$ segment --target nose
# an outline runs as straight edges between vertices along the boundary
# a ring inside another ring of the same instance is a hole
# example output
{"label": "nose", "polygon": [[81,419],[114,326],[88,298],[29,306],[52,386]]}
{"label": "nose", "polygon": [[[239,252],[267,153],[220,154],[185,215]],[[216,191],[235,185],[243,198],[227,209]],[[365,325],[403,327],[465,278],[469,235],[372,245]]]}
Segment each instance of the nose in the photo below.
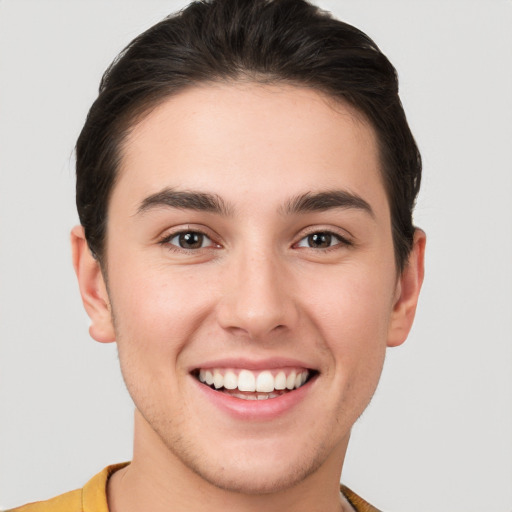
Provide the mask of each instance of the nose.
{"label": "nose", "polygon": [[236,263],[231,262],[224,285],[224,293],[217,310],[220,326],[234,334],[244,335],[251,339],[260,341],[277,332],[291,329],[297,321],[298,313],[293,292],[293,281],[284,263],[271,253],[262,252],[258,254],[253,253],[239,258]]}

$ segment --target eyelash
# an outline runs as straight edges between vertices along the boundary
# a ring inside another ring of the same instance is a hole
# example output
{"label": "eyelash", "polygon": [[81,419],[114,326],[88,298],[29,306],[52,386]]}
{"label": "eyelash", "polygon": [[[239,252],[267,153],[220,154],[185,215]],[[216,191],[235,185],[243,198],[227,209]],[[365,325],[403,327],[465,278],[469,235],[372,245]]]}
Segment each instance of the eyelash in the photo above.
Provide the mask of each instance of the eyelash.
{"label": "eyelash", "polygon": [[[335,250],[344,247],[348,247],[353,246],[353,242],[347,238],[337,233],[327,229],[325,230],[317,230],[319,229],[309,232],[299,240],[294,246],[298,248],[311,249],[317,251],[322,251],[322,252]],[[302,242],[305,241],[311,237],[318,236],[318,235],[327,236],[329,237],[329,242],[334,241],[338,242],[324,247],[318,247],[304,246],[298,245]]]}
{"label": "eyelash", "polygon": [[[188,229],[186,230],[182,230],[167,234],[161,239],[160,239],[158,243],[170,250],[178,252],[183,252],[187,253],[194,252],[198,250],[203,249],[216,248],[221,246],[215,243],[212,238],[202,231],[197,229]],[[203,246],[195,248],[188,248],[180,247],[179,245],[171,243],[172,240],[181,236],[185,236],[188,235],[199,235],[203,238],[202,242],[206,239],[210,241],[210,245],[203,247]]]}
{"label": "eyelash", "polygon": [[[166,235],[159,240],[159,244],[172,251],[183,253],[189,253],[198,251],[202,249],[209,249],[222,247],[204,232],[198,229],[188,229],[174,232]],[[317,229],[306,234],[297,242],[292,246],[295,248],[314,250],[316,252],[324,252],[336,250],[345,247],[349,247],[354,245],[352,241],[345,237],[337,233],[330,230],[321,230]],[[198,235],[202,238],[200,247],[189,248],[181,247],[176,243],[171,243],[173,239],[188,235]],[[300,245],[304,240],[308,244],[308,239],[318,235],[327,236],[330,244],[326,247],[315,247]],[[203,244],[206,238],[211,243],[204,248]],[[337,243],[331,244],[332,241]]]}

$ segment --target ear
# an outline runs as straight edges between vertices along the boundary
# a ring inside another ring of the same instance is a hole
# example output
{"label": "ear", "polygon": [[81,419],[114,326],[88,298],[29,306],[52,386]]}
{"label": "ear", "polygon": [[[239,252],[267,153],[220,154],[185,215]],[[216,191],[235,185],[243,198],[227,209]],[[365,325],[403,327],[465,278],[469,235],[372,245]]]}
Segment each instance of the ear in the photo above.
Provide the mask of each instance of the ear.
{"label": "ear", "polygon": [[84,230],[82,226],[75,226],[71,232],[71,243],[73,264],[77,278],[83,303],[86,311],[91,320],[91,324],[89,328],[89,332],[92,338],[99,342],[106,343],[115,341],[115,335],[109,299],[106,286],[98,260],[92,255],[85,238]]}
{"label": "ear", "polygon": [[413,245],[408,261],[398,280],[395,301],[393,308],[388,335],[388,340],[387,345],[391,347],[400,345],[406,340],[414,320],[417,303],[424,276],[424,259],[426,240],[426,235],[422,230],[416,229],[414,234]]}

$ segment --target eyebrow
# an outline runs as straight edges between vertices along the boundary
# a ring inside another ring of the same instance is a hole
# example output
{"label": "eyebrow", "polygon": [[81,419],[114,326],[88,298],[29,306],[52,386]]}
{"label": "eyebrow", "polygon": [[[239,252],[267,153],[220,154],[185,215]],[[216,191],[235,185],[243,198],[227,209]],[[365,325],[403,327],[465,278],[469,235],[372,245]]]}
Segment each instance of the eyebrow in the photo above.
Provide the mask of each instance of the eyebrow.
{"label": "eyebrow", "polygon": [[[209,212],[225,216],[233,215],[233,208],[224,201],[221,197],[216,194],[194,191],[179,191],[170,188],[166,188],[156,193],[151,195],[144,199],[137,210],[139,214],[155,208],[167,207],[181,209],[186,209]],[[324,211],[337,208],[362,210],[374,218],[374,213],[369,203],[359,196],[344,190],[331,190],[315,193],[308,192],[294,197],[287,201],[284,207],[279,210],[286,215],[319,211]]]}
{"label": "eyebrow", "polygon": [[221,197],[215,194],[192,191],[178,191],[170,188],[166,188],[144,199],[138,208],[137,213],[143,213],[154,208],[165,207],[169,207],[179,209],[186,209],[209,212],[226,216],[232,215],[232,210]]}
{"label": "eyebrow", "polygon": [[287,202],[284,209],[284,214],[304,213],[318,211],[324,211],[337,208],[362,210],[374,218],[375,215],[369,203],[360,196],[344,190],[330,190],[328,191],[313,193],[307,193],[296,196]]}

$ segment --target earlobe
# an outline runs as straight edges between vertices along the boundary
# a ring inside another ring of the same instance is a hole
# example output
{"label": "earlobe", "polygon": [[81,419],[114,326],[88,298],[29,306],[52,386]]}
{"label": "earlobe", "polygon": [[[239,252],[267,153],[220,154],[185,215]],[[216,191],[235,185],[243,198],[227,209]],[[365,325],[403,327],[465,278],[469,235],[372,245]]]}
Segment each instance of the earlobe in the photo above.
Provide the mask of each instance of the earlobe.
{"label": "earlobe", "polygon": [[77,278],[83,303],[86,311],[91,321],[89,331],[92,338],[99,342],[106,343],[115,341],[115,335],[109,299],[106,286],[99,262],[93,256],[89,248],[84,234],[84,230],[82,226],[75,226],[71,232],[71,243],[73,264]]}
{"label": "earlobe", "polygon": [[397,346],[403,343],[407,337],[412,326],[418,301],[420,290],[423,282],[424,274],[424,259],[426,240],[426,235],[422,230],[416,229],[414,234],[413,247],[409,256],[408,261],[401,275],[397,284],[397,297],[394,303],[388,336],[388,341],[387,345],[390,347]]}

